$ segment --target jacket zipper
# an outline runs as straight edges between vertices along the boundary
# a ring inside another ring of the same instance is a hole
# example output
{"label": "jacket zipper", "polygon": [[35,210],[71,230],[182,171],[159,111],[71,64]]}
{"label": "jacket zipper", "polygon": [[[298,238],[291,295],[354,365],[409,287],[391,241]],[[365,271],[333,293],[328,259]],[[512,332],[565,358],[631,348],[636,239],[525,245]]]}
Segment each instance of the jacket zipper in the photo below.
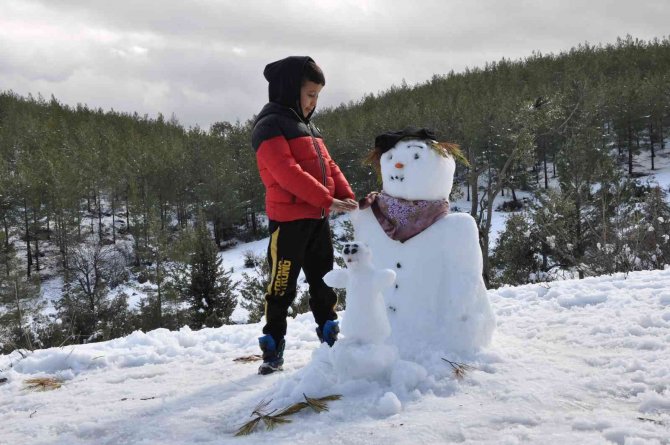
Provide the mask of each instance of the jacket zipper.
{"label": "jacket zipper", "polygon": [[[325,162],[318,146],[316,139],[313,134],[311,125],[310,121],[306,123],[292,108],[290,108],[298,118],[302,122],[306,124],[307,127],[310,133],[311,138],[318,158],[321,169],[322,175],[322,182],[325,187],[327,187],[326,176]],[[321,218],[325,218],[325,208],[321,208]]]}

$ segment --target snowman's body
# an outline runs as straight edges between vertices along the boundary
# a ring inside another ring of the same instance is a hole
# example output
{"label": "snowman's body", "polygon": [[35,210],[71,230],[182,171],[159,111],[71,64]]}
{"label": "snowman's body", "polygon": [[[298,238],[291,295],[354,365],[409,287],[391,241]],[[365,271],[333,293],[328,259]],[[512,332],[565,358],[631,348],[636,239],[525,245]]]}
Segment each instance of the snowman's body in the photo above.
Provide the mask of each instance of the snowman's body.
{"label": "snowman's body", "polygon": [[[372,262],[376,268],[389,268],[396,272],[396,284],[383,292],[392,333],[391,340],[398,348],[402,358],[414,358],[417,351],[426,351],[426,344],[431,346],[430,350],[465,353],[471,352],[489,343],[495,323],[482,277],[482,257],[478,239],[478,232],[474,219],[468,214],[459,213],[444,215],[420,233],[403,242],[392,239],[385,233],[371,209],[367,208],[352,215],[356,239],[366,242],[375,253]],[[455,166],[453,158],[440,155],[425,142],[416,140],[402,140],[381,156],[381,170],[385,194],[407,200],[446,200],[450,194]]]}
{"label": "snowman's body", "polygon": [[330,286],[337,288],[347,288],[347,306],[341,325],[341,332],[347,340],[354,341],[365,344],[381,344],[390,336],[390,328],[385,303],[381,291],[393,284],[396,275],[393,270],[375,268],[371,262],[371,251],[364,243],[354,241],[344,244],[342,253],[348,268],[329,271],[324,277],[324,281]]}

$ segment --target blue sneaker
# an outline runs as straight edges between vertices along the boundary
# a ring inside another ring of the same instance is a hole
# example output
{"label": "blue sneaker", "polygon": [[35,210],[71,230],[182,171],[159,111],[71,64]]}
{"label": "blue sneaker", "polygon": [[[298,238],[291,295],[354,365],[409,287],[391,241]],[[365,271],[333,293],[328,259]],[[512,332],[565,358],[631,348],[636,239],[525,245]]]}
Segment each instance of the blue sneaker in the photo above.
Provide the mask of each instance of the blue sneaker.
{"label": "blue sneaker", "polygon": [[337,338],[340,331],[339,322],[334,320],[329,320],[324,324],[323,328],[317,327],[316,330],[318,336],[321,343],[326,342],[331,348],[337,340]]}
{"label": "blue sneaker", "polygon": [[276,371],[281,371],[284,362],[283,358],[283,354],[285,346],[285,340],[281,339],[277,344],[274,339],[270,334],[267,334],[259,338],[259,345],[262,352],[263,362],[260,366],[258,372],[259,374],[264,375],[270,374]]}

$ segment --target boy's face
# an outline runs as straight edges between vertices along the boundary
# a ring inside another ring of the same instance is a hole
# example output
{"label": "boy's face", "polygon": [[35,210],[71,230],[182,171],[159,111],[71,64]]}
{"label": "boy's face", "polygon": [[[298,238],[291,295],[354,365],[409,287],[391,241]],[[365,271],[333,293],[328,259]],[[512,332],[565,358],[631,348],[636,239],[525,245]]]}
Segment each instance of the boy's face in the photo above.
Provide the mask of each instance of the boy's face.
{"label": "boy's face", "polygon": [[300,92],[300,103],[302,110],[303,117],[307,117],[317,105],[318,97],[323,85],[318,84],[308,80],[303,83]]}

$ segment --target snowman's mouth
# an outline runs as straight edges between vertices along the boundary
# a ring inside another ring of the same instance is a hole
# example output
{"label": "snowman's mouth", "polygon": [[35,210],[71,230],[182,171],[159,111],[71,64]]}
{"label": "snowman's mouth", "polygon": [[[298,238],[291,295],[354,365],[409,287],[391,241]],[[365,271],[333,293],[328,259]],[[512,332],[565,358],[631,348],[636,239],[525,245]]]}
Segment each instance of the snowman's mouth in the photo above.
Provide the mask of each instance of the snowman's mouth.
{"label": "snowman's mouth", "polygon": [[393,181],[395,181],[397,180],[401,182],[404,181],[404,175],[391,175],[390,179]]}

